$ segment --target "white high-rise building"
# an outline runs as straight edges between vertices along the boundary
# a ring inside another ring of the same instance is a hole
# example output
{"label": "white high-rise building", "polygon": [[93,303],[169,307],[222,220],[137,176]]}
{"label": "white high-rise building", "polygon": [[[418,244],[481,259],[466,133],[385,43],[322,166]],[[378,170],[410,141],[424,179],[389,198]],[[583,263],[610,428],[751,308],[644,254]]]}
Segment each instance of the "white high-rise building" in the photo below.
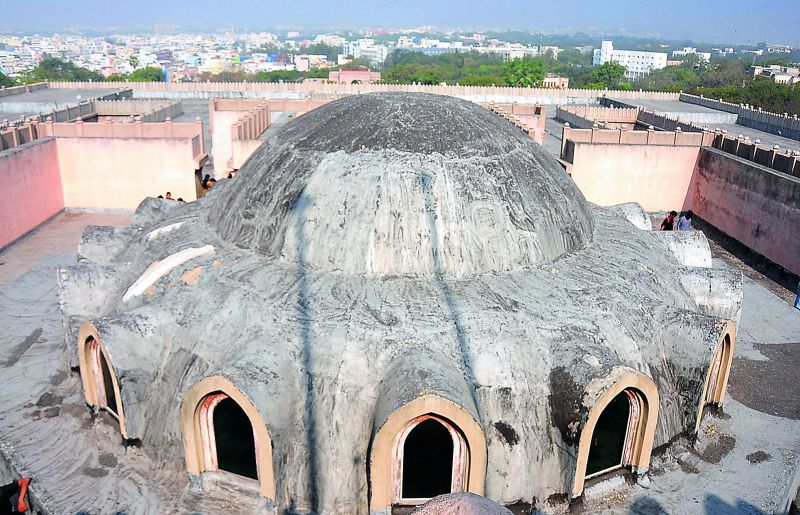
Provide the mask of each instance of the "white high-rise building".
{"label": "white high-rise building", "polygon": [[382,65],[388,56],[389,52],[389,48],[384,45],[376,45],[374,39],[360,39],[356,41],[346,43],[343,47],[344,53],[351,56],[355,59],[363,58],[369,60],[371,66],[378,66]]}
{"label": "white high-rise building", "polygon": [[679,58],[684,57],[688,55],[697,55],[700,61],[706,63],[710,62],[711,57],[711,53],[707,52],[698,52],[696,48],[692,47],[685,47],[681,50],[673,51],[673,58]]}
{"label": "white high-rise building", "polygon": [[594,65],[600,65],[610,61],[616,62],[626,67],[625,77],[630,80],[634,80],[643,76],[647,75],[653,71],[666,67],[667,63],[668,54],[660,52],[652,52],[621,50],[613,49],[613,41],[603,41],[600,49],[594,49],[593,62]]}

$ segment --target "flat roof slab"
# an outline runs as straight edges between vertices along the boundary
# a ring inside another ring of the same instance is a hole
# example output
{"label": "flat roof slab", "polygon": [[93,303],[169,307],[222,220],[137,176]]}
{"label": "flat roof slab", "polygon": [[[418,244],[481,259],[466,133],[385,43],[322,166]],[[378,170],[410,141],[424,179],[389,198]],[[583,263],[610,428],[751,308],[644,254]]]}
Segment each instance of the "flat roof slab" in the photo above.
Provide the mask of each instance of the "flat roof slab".
{"label": "flat roof slab", "polygon": [[47,88],[30,92],[0,97],[0,101],[4,104],[23,103],[57,103],[58,105],[73,104],[77,102],[77,96],[80,95],[82,100],[85,100],[106,95],[115,91],[107,88],[81,89],[51,89]]}

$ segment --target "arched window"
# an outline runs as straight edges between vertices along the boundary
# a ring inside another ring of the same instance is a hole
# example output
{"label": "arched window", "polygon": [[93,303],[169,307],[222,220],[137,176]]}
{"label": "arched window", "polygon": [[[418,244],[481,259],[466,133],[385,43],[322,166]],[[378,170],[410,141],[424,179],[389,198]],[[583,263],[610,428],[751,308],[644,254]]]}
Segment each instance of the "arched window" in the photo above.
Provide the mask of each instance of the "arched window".
{"label": "arched window", "polygon": [[98,406],[106,411],[118,420],[119,418],[119,411],[111,373],[107,358],[101,350],[99,343],[93,337],[89,337],[87,342],[91,355],[91,366],[97,389]]}
{"label": "arched window", "polygon": [[263,417],[250,398],[223,376],[213,376],[204,379],[192,387],[185,393],[181,406],[180,419],[187,471],[192,474],[199,474],[208,471],[222,471],[258,481],[261,495],[275,500],[275,487],[272,457],[272,441]]}
{"label": "arched window", "polygon": [[732,340],[730,334],[725,334],[715,350],[710,366],[705,395],[705,404],[713,404],[717,405],[722,402],[725,389],[726,388],[732,354]]}
{"label": "arched window", "polygon": [[481,427],[464,408],[432,393],[417,398],[398,408],[381,424],[373,438],[370,453],[370,511],[390,511],[393,505],[415,505],[439,494],[453,492],[470,492],[483,496],[486,470],[486,441]]}
{"label": "arched window", "polygon": [[465,491],[469,452],[468,446],[464,437],[460,430],[447,420],[432,414],[427,414],[411,420],[401,433],[395,450],[393,492],[393,504],[414,505],[441,494]]}
{"label": "arched window", "polygon": [[78,342],[78,353],[81,377],[86,403],[107,413],[118,423],[123,437],[128,438],[126,429],[119,384],[107,351],[94,325],[88,322],[80,328]]}
{"label": "arched window", "polygon": [[201,403],[199,414],[200,422],[200,429],[204,452],[204,464],[206,470],[221,470],[253,479],[258,480],[257,457],[255,447],[255,437],[252,425],[248,417],[238,404],[223,392],[216,392],[205,397]]}
{"label": "arched window", "polygon": [[601,414],[594,429],[591,441],[586,471],[586,478],[595,477],[614,470],[631,465],[632,454],[639,434],[639,425],[643,400],[639,392],[632,389],[626,389],[615,397],[606,407]]}
{"label": "arched window", "polygon": [[636,371],[625,368],[617,368],[604,378],[595,379],[585,390],[598,392],[580,436],[572,496],[577,497],[583,493],[585,480],[622,468],[628,468],[639,473],[648,470],[659,409],[659,398],[657,389],[652,379]]}
{"label": "arched window", "polygon": [[703,416],[708,406],[720,406],[724,399],[731,367],[735,342],[735,325],[729,321],[720,337],[710,362],[702,395],[698,408],[695,428],[695,432],[699,431]]}

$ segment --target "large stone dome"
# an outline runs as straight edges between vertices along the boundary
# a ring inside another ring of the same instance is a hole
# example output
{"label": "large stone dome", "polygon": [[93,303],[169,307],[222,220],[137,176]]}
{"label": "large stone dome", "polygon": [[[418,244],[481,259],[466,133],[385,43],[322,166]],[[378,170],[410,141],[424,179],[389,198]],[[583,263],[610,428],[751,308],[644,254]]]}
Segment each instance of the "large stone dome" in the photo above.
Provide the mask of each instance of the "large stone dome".
{"label": "large stone dome", "polygon": [[473,103],[446,96],[392,93],[346,97],[311,112],[284,126],[246,162],[236,179],[219,192],[208,218],[224,239],[262,254],[320,270],[372,275],[459,276],[524,268],[555,259],[586,244],[593,236],[592,216],[585,199],[554,159],[516,127]]}

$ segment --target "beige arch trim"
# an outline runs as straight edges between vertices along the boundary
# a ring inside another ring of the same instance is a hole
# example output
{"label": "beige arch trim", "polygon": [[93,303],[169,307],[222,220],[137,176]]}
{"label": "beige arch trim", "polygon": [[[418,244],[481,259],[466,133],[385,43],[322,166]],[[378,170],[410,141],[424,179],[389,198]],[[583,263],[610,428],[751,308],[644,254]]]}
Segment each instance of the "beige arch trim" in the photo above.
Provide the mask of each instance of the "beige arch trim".
{"label": "beige arch trim", "polygon": [[[722,405],[727,391],[728,381],[732,365],[737,332],[736,324],[732,321],[726,321],[725,327],[721,332],[714,353],[712,354],[711,361],[706,377],[701,397],[700,398],[696,420],[695,433],[699,430],[702,421],[702,417],[704,409],[707,404],[711,404]],[[713,362],[718,352],[721,353],[720,367],[716,374],[717,379],[714,385],[710,384],[713,372]],[[711,402],[706,402],[709,396],[711,397]],[[709,393],[709,388],[713,388],[713,392]]]}
{"label": "beige arch trim", "polygon": [[573,498],[580,496],[583,492],[586,475],[586,471],[593,433],[601,413],[616,396],[627,389],[634,389],[641,393],[642,403],[637,433],[633,443],[630,462],[634,470],[646,470],[649,466],[650,459],[658,416],[659,406],[659,397],[656,385],[651,378],[639,372],[629,369],[616,369],[605,378],[593,381],[586,389],[590,390],[597,382],[603,383],[610,379],[615,381],[595,402],[590,411],[586,422],[581,433],[576,465],[576,471],[572,494]]}
{"label": "beige arch trim", "polygon": [[221,391],[236,402],[249,418],[254,434],[257,468],[261,495],[275,501],[275,487],[272,451],[272,442],[266,425],[260,412],[247,396],[232,383],[222,376],[212,376],[202,380],[190,388],[184,396],[180,411],[180,423],[187,471],[192,474],[198,474],[207,470],[201,428],[200,414],[203,400],[210,394]]}
{"label": "beige arch trim", "polygon": [[85,322],[79,329],[77,345],[77,350],[79,361],[79,366],[85,400],[87,404],[100,408],[101,404],[97,389],[98,381],[92,364],[91,347],[88,343],[90,339],[96,341],[100,352],[106,361],[113,385],[116,403],[115,407],[121,433],[125,440],[129,438],[126,426],[126,421],[122,404],[122,398],[116,372],[107,350],[97,329],[92,322]]}
{"label": "beige arch trim", "polygon": [[393,498],[393,465],[395,450],[404,430],[413,421],[419,417],[430,414],[446,419],[462,433],[467,443],[469,456],[466,471],[465,491],[483,496],[487,463],[487,451],[485,438],[482,428],[469,413],[455,403],[433,394],[427,394],[413,400],[399,408],[389,416],[373,439],[370,457],[370,511],[385,510],[391,506]]}

